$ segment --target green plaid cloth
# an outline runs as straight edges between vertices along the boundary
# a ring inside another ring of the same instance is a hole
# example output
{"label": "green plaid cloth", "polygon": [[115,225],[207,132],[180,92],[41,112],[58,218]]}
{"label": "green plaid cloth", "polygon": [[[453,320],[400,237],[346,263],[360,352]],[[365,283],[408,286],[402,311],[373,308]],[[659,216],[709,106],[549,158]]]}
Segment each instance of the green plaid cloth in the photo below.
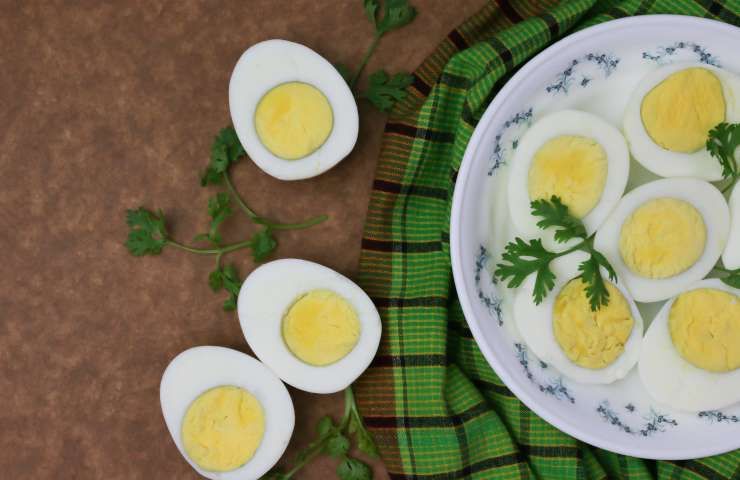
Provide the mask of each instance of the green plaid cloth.
{"label": "green plaid cloth", "polygon": [[360,283],[374,300],[383,317],[384,333],[377,359],[356,385],[362,415],[380,447],[392,479],[585,478],[740,479],[740,451],[700,460],[655,462],[622,456],[588,446],[555,429],[526,408],[505,386],[481,355],[467,326],[452,284],[449,251],[449,221],[452,190],[465,147],[482,113],[512,72],[556,39],[581,28],[617,18],[647,13],[675,13],[713,18],[740,25],[740,0],[649,0],[641,1],[577,0],[554,4],[499,0],[488,5],[448,35],[431,56],[417,69],[408,97],[395,108],[387,124],[363,238]]}

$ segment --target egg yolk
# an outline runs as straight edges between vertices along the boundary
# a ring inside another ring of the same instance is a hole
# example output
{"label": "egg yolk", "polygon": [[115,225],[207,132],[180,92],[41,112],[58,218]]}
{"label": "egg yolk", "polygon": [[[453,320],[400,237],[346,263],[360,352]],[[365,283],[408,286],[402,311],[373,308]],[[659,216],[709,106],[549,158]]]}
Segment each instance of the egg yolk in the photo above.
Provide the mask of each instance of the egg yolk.
{"label": "egg yolk", "polygon": [[579,277],[567,283],[556,297],[553,308],[553,329],[557,343],[571,361],[582,367],[592,369],[601,369],[613,363],[624,350],[624,346],[631,333],[634,323],[629,304],[620,291],[609,281],[604,282],[609,293],[609,304],[593,312],[586,294],[586,284]]}
{"label": "egg yolk", "polygon": [[564,135],[549,140],[536,152],[528,174],[528,189],[530,200],[549,199],[554,195],[559,197],[573,215],[579,218],[585,217],[597,204],[605,187],[608,167],[607,156],[601,145],[592,139],[580,136]]}
{"label": "egg yolk", "polygon": [[282,321],[282,334],[285,342],[289,349],[297,358],[310,365],[323,366],[331,364],[345,357],[356,345],[360,335],[360,324],[357,314],[348,301],[339,295],[329,290],[313,290],[297,299],[288,310]]}
{"label": "egg yolk", "polygon": [[702,216],[694,206],[685,201],[672,198],[657,198],[644,203],[629,216],[621,228],[619,246],[621,257],[630,270],[644,277],[655,279],[667,278],[678,274],[690,268],[701,256],[704,250],[706,241],[706,229]]}
{"label": "egg yolk", "polygon": [[725,102],[721,83],[714,73],[704,68],[689,68],[670,75],[650,91],[643,99],[640,112],[643,124],[648,134],[655,143],[670,151],[688,153],[698,150],[705,146],[709,130],[725,120]]}
{"label": "egg yolk", "polygon": [[696,367],[713,372],[726,372],[740,368],[740,298],[736,295],[716,289],[702,288],[683,293],[676,298],[669,312],[669,330],[674,345],[682,357]]}
{"label": "egg yolk", "polygon": [[326,141],[333,128],[333,114],[330,103],[324,94],[312,85],[300,82],[288,82],[275,87],[262,97],[257,106],[254,120],[257,133],[263,145],[272,153],[278,157],[288,160],[300,159],[314,152]]}
{"label": "egg yolk", "polygon": [[181,436],[186,454],[200,467],[205,470],[222,472],[236,469],[251,459],[262,440],[265,427],[265,421],[262,407],[258,400],[249,392],[236,386],[221,386],[206,391],[193,401],[186,412],[182,425]]}

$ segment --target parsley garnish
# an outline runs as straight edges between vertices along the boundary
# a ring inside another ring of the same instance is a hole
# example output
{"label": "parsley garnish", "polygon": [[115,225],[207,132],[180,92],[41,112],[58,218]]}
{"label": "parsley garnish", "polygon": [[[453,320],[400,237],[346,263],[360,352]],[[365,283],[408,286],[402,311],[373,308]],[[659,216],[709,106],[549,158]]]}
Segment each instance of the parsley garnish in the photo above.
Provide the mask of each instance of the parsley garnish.
{"label": "parsley garnish", "polygon": [[591,256],[579,265],[580,275],[586,285],[586,292],[592,312],[609,303],[609,294],[599,267],[605,268],[611,281],[617,282],[616,274],[605,257],[593,247],[593,236],[587,236],[586,230],[581,220],[569,214],[567,208],[556,195],[549,200],[536,200],[531,203],[532,214],[542,219],[536,224],[542,229],[555,227],[555,239],[559,244],[575,239],[582,239],[578,244],[562,252],[551,252],[544,247],[539,239],[526,241],[518,237],[506,245],[502,257],[503,262],[498,264],[494,274],[510,288],[519,287],[530,274],[536,274],[533,296],[535,304],[540,304],[554,286],[556,277],[550,268],[550,263],[557,258],[578,250],[586,251]]}
{"label": "parsley garnish", "polygon": [[740,289],[740,268],[732,270],[724,268],[716,265],[713,269],[726,275],[719,278],[722,282],[734,288]]}
{"label": "parsley garnish", "polygon": [[740,145],[740,123],[731,124],[722,122],[709,131],[709,136],[706,144],[706,148],[712,156],[716,158],[720,163],[722,167],[723,180],[730,182],[721,190],[724,193],[732,188],[740,176],[740,169],[735,158],[735,153]]}
{"label": "parsley garnish", "polygon": [[362,422],[351,387],[345,389],[345,410],[341,421],[336,425],[330,416],[322,417],[316,427],[317,438],[295,457],[295,465],[286,472],[276,469],[264,476],[262,480],[288,480],[294,477],[304,466],[312,461],[317,455],[324,454],[341,460],[336,470],[339,480],[372,480],[372,470],[366,463],[349,455],[351,445],[350,438],[354,435],[359,450],[371,457],[377,457],[378,453],[374,441]]}
{"label": "parsley garnish", "polygon": [[[334,65],[345,79],[352,90],[354,90],[359,79],[370,58],[378,46],[381,39],[385,34],[403,27],[413,21],[416,15],[416,9],[409,4],[408,0],[385,0],[381,6],[380,0],[363,0],[363,5],[367,18],[372,24],[375,30],[372,42],[366,51],[357,70],[353,72],[343,64]],[[406,97],[406,88],[413,82],[413,75],[403,72],[390,76],[382,69],[370,75],[368,88],[357,96],[369,100],[380,111],[387,112],[398,101]]]}
{"label": "parsley garnish", "polygon": [[[246,154],[233,128],[229,127],[221,130],[214,140],[208,165],[201,178],[201,186],[225,184],[229,193],[219,192],[208,200],[208,210],[211,220],[208,230],[196,236],[194,241],[204,241],[210,244],[208,248],[200,248],[183,244],[171,238],[166,228],[165,217],[161,210],[156,212],[140,207],[134,210],[128,210],[126,216],[129,232],[125,244],[130,253],[136,256],[157,255],[168,245],[194,254],[216,256],[216,268],[209,276],[209,285],[215,291],[225,290],[229,295],[223,306],[225,310],[234,310],[241,281],[234,265],[221,267],[221,259],[224,255],[234,251],[246,248],[250,249],[255,262],[262,262],[270,256],[278,245],[272,231],[307,228],[327,220],[327,216],[323,215],[298,223],[279,223],[261,216],[247,206],[231,182],[228,169]],[[252,222],[260,226],[250,239],[235,243],[224,244],[219,228],[233,213],[231,204],[232,198]]]}

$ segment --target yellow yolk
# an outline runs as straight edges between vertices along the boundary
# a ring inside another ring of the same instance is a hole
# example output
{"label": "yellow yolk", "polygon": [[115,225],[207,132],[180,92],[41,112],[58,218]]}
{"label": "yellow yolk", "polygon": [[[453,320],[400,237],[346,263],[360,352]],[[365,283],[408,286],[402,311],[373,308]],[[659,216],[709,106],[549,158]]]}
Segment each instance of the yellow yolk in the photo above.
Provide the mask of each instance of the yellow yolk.
{"label": "yellow yolk", "polygon": [[680,294],[674,302],[669,313],[669,327],[672,341],[681,356],[690,363],[699,368],[713,372],[726,372],[740,368],[740,298],[736,295],[716,289],[703,288]]}
{"label": "yellow yolk", "polygon": [[600,144],[589,138],[578,136],[564,135],[549,140],[536,152],[528,174],[528,189],[530,200],[549,199],[554,195],[559,197],[573,215],[579,218],[585,217],[599,201],[605,186],[608,166],[606,153]]}
{"label": "yellow yolk", "polygon": [[343,297],[329,290],[314,290],[304,295],[294,302],[282,320],[282,334],[285,342],[292,353],[299,359],[311,365],[322,366],[331,364],[343,358],[355,347],[360,335],[360,323],[356,313],[350,304]]}
{"label": "yellow yolk", "polygon": [[702,216],[694,206],[687,202],[672,198],[658,198],[646,202],[635,210],[624,223],[620,231],[619,248],[621,257],[630,270],[644,277],[655,279],[667,278],[683,272],[692,266],[701,256],[704,250],[706,241],[706,229]]}
{"label": "yellow yolk", "polygon": [[265,421],[262,406],[254,396],[242,388],[231,386],[221,386],[206,391],[194,400],[187,410],[183,421],[181,435],[186,454],[199,466],[205,470],[222,472],[236,469],[251,459],[261,442],[265,427]]}
{"label": "yellow yolk", "polygon": [[333,128],[333,113],[329,101],[321,91],[309,84],[298,82],[289,82],[277,86],[264,95],[257,106],[254,120],[257,133],[262,143],[270,152],[279,157],[288,160],[300,159],[314,152],[326,141]]}
{"label": "yellow yolk", "polygon": [[713,72],[703,68],[689,68],[672,74],[652,89],[643,99],[641,106],[641,116],[644,127],[653,141],[667,150],[686,153],[697,151],[705,145],[709,130],[725,119],[725,102],[721,82]]}
{"label": "yellow yolk", "polygon": [[617,288],[608,281],[604,282],[609,293],[609,305],[601,307],[598,311],[592,311],[585,290],[586,284],[578,278],[567,283],[556,297],[553,309],[553,328],[556,340],[569,359],[581,367],[592,369],[600,369],[612,364],[624,350],[624,346],[631,333],[634,323],[628,302]]}

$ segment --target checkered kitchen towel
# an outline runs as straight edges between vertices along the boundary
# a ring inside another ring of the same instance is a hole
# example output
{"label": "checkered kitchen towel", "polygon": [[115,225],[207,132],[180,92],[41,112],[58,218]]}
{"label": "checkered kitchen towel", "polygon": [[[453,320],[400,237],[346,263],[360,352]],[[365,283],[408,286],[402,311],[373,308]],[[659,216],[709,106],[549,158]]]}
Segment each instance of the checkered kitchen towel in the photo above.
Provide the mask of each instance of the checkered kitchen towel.
{"label": "checkered kitchen towel", "polygon": [[740,25],[740,0],[648,0],[640,1],[578,0],[555,3],[499,0],[488,5],[448,35],[431,56],[416,70],[408,98],[396,107],[387,124],[363,238],[360,282],[379,307],[384,325],[384,335],[376,361],[355,386],[365,420],[379,444],[390,475],[393,479],[583,478],[740,479],[740,451],[701,460],[654,462],[621,456],[585,445],[546,423],[515,398],[482,357],[468,329],[452,284],[449,251],[449,227],[450,205],[456,174],[469,138],[487,105],[516,68],[555,40],[575,30],[620,17],[652,13],[676,13],[713,18]]}

